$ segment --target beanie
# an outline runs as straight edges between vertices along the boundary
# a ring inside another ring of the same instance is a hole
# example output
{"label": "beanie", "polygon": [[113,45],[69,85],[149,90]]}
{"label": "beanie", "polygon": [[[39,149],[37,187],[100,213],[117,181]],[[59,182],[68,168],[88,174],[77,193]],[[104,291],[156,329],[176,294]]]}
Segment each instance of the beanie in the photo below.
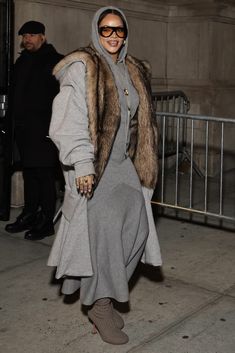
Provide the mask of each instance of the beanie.
{"label": "beanie", "polygon": [[18,32],[18,35],[22,35],[27,33],[30,34],[45,34],[45,28],[44,24],[41,23],[36,21],[29,21],[25,23],[24,23]]}

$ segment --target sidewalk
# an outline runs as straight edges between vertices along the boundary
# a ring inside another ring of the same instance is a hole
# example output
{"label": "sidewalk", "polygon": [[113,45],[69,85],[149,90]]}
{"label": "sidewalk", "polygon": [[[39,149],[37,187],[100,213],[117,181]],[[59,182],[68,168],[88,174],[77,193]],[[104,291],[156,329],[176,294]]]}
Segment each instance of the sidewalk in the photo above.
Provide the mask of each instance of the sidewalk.
{"label": "sidewalk", "polygon": [[[7,353],[124,353],[235,353],[235,233],[161,217],[157,222],[157,226],[164,264],[162,270],[164,280],[159,270],[140,266],[131,283],[130,305],[131,310],[126,306],[119,307],[126,323],[124,330],[129,336],[130,340],[128,344],[121,346],[113,346],[102,342],[99,336],[91,334],[91,326],[85,314],[81,312],[79,299],[73,298],[65,300],[59,293],[60,284],[53,281],[53,269],[45,266],[54,236],[37,242],[24,241],[23,234],[10,235],[4,231],[6,222],[0,222],[0,352]],[[21,211],[12,210],[12,220]]]}

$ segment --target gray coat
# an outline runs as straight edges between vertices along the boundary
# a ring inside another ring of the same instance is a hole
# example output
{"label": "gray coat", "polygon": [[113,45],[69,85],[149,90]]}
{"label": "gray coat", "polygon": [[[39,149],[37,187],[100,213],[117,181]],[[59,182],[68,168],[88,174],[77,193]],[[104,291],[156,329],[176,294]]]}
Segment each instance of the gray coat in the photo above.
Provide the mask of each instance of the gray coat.
{"label": "gray coat", "polygon": [[[87,215],[87,199],[79,194],[76,188],[75,179],[77,177],[94,173],[94,150],[89,138],[87,104],[86,106],[85,88],[86,84],[85,73],[85,63],[79,61],[70,63],[57,73],[57,79],[59,79],[61,87],[60,92],[55,99],[53,105],[53,111],[49,133],[51,138],[58,147],[61,161],[64,166],[64,173],[66,185],[65,194],[62,210],[62,215],[57,235],[52,248],[48,262],[48,266],[57,266],[56,278],[64,276],[91,276],[93,273],[92,269],[89,242]],[[150,202],[152,195],[152,190],[143,187],[143,194],[145,199],[150,231],[143,256],[141,261],[157,266],[162,264],[158,240],[154,223]],[[79,81],[73,78],[79,77]],[[65,118],[69,115],[69,119]]]}

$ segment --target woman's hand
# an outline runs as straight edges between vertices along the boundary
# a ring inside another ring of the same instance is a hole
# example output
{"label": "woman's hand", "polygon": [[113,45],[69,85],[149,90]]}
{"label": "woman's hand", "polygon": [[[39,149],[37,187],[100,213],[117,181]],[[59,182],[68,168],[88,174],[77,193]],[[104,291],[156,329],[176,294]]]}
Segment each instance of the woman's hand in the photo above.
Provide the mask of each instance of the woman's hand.
{"label": "woman's hand", "polygon": [[75,180],[77,189],[79,189],[79,191],[83,196],[83,193],[86,197],[90,198],[92,195],[92,191],[94,183],[94,175],[91,174],[91,175],[84,176],[76,178]]}

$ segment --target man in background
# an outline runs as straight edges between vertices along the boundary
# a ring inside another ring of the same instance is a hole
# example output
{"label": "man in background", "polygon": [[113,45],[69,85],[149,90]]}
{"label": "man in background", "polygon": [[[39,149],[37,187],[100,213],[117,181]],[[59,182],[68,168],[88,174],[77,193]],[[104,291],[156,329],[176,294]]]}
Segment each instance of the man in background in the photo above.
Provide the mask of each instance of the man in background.
{"label": "man in background", "polygon": [[45,33],[45,27],[42,23],[35,21],[28,21],[19,30],[18,35],[22,36],[21,46],[23,49],[14,66],[13,81],[11,86],[10,103],[10,114],[13,120],[13,132],[16,145],[18,149],[23,172],[24,186],[24,207],[22,212],[17,218],[15,222],[6,225],[6,231],[12,233],[17,233],[26,230],[25,239],[32,240],[38,240],[54,234],[54,230],[53,219],[55,211],[56,196],[55,183],[55,173],[58,162],[57,150],[52,142],[48,137],[48,133],[51,116],[52,104],[54,98],[59,90],[59,86],[52,74],[53,68],[63,56],[57,52],[53,46],[47,43]]}

